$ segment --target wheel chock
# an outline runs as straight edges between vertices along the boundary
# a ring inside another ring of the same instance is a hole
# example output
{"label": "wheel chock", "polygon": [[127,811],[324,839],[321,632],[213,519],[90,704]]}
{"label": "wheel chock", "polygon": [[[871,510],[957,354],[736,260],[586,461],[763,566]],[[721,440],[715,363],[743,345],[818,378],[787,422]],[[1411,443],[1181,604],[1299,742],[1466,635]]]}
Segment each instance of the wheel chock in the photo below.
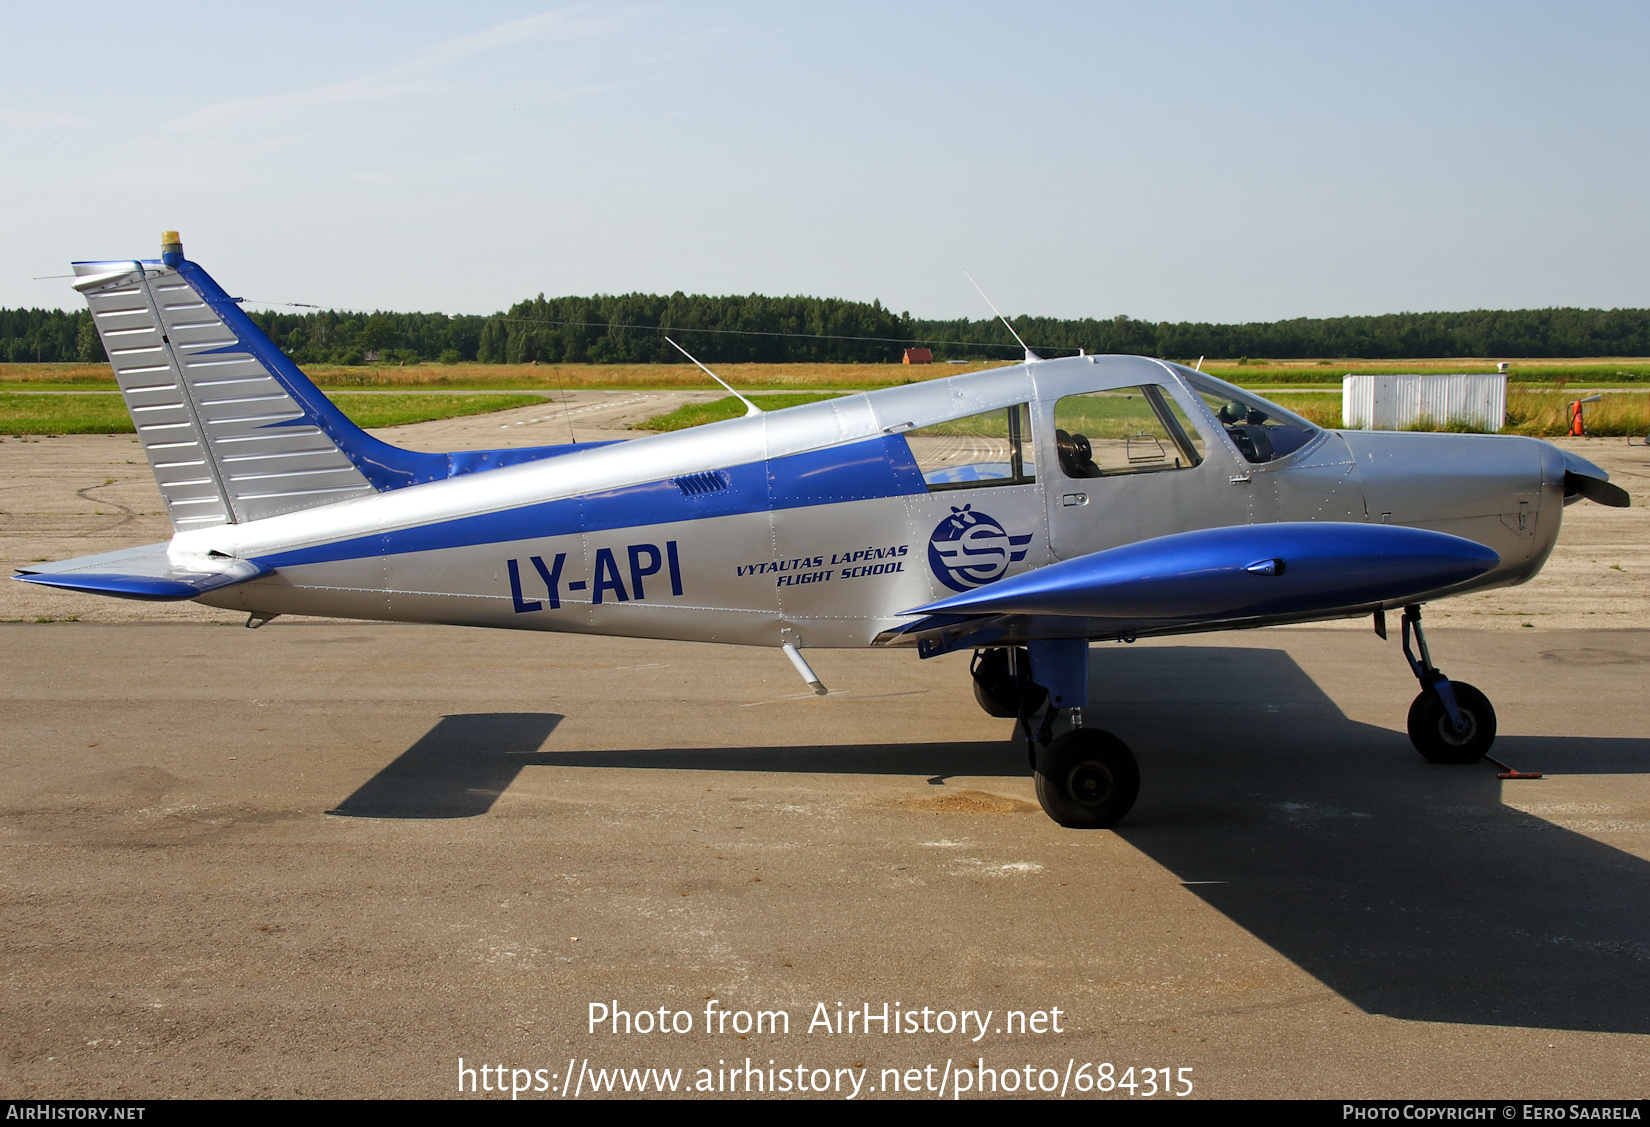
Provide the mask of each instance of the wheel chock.
{"label": "wheel chock", "polygon": [[1541,772],[1522,772],[1487,754],[1482,757],[1501,770],[1497,777],[1504,780],[1538,780],[1544,778]]}

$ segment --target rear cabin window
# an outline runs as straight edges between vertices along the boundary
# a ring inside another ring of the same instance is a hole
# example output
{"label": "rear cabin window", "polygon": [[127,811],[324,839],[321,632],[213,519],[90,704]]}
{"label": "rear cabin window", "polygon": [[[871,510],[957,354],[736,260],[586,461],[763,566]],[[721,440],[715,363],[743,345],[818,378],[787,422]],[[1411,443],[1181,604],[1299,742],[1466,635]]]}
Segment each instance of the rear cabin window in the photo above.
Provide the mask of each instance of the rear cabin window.
{"label": "rear cabin window", "polygon": [[935,491],[1030,483],[1036,479],[1027,405],[1021,404],[905,431],[906,440],[930,490]]}
{"label": "rear cabin window", "polygon": [[1057,400],[1055,411],[1055,438],[1061,470],[1068,478],[1085,478],[1186,469],[1199,465],[1207,454],[1206,442],[1170,393],[1160,385],[1152,384],[1067,396]]}

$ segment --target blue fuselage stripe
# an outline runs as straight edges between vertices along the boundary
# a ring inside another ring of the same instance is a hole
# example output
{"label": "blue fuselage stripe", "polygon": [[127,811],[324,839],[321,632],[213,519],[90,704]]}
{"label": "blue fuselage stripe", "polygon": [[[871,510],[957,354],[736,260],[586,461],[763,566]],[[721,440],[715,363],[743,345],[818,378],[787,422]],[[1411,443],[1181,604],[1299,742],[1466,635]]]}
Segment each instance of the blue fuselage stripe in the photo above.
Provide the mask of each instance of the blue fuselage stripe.
{"label": "blue fuselage stripe", "polygon": [[272,568],[507,542],[829,504],[927,493],[927,488],[905,438],[897,434],[771,460],[722,468],[730,483],[728,489],[702,494],[687,494],[670,479],[518,507],[501,512],[470,516],[257,557],[257,562]]}

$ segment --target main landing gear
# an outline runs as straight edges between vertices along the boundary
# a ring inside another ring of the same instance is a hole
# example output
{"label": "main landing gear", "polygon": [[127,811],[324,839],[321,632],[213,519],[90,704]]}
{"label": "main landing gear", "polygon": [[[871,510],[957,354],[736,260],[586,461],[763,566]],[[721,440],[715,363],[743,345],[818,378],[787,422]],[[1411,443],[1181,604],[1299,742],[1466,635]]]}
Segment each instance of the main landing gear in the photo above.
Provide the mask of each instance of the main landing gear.
{"label": "main landing gear", "polygon": [[1125,743],[1116,736],[1098,729],[1075,728],[1054,739],[1034,762],[1036,793],[1044,811],[1060,825],[1070,828],[1109,828],[1128,815],[1138,796],[1140,777],[1137,761]]}
{"label": "main landing gear", "polygon": [[972,664],[975,698],[990,716],[1015,719],[1025,739],[1040,804],[1053,821],[1069,828],[1109,828],[1127,816],[1138,796],[1140,777],[1138,765],[1128,746],[1113,734],[1082,726],[1082,709],[1087,697],[1087,641],[1075,640],[1033,644],[1036,652],[1026,646],[977,650]]}
{"label": "main landing gear", "polygon": [[[1438,764],[1472,764],[1484,757],[1493,743],[1496,733],[1496,716],[1488,698],[1471,684],[1447,679],[1432,663],[1421,624],[1421,607],[1413,605],[1404,608],[1401,638],[1404,655],[1421,686],[1421,692],[1412,703],[1408,715],[1408,733],[1413,746],[1425,759]],[[1411,630],[1421,657],[1418,661],[1411,650]]]}

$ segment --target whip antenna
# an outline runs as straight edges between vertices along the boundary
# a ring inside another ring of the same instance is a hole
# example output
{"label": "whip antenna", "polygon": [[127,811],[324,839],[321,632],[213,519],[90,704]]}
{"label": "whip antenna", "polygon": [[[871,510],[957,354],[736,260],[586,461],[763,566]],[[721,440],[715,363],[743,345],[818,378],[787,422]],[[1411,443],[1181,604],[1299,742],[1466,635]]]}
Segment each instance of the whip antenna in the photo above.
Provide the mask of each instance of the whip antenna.
{"label": "whip antenna", "polygon": [[1026,362],[1043,359],[1028,347],[1007,319],[997,309],[975,280],[964,270],[964,274],[980,295],[1005,326],[1024,351]]}
{"label": "whip antenna", "polygon": [[745,413],[746,417],[763,413],[762,409],[737,391],[694,357],[684,348],[667,335],[664,339],[674,347],[731,394],[745,404],[747,409]]}

